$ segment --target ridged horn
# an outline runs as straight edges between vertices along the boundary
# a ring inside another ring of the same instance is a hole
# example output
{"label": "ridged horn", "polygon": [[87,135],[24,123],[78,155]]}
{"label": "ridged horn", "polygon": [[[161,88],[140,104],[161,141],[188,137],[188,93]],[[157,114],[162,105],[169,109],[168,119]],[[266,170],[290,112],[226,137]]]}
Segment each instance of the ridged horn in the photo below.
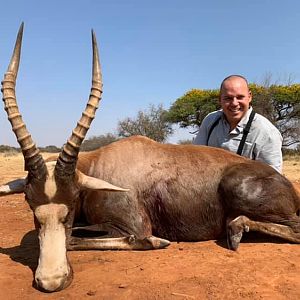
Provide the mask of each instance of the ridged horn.
{"label": "ridged horn", "polygon": [[23,120],[18,108],[15,89],[20,59],[24,23],[22,23],[19,30],[17,37],[13,54],[9,65],[7,71],[4,76],[2,83],[2,89],[4,105],[10,122],[14,133],[21,148],[24,157],[25,163],[25,169],[32,175],[36,178],[41,179],[45,177],[46,171],[45,163],[30,135]]}
{"label": "ridged horn", "polygon": [[92,121],[94,119],[97,108],[101,99],[102,91],[102,77],[97,44],[96,37],[94,32],[92,29],[92,40],[93,56],[92,79],[92,86],[91,91],[88,102],[84,111],[81,117],[67,142],[63,147],[62,151],[59,156],[57,161],[56,168],[56,174],[62,177],[66,175],[70,175],[74,174],[76,167],[77,160],[80,147],[84,139]]}

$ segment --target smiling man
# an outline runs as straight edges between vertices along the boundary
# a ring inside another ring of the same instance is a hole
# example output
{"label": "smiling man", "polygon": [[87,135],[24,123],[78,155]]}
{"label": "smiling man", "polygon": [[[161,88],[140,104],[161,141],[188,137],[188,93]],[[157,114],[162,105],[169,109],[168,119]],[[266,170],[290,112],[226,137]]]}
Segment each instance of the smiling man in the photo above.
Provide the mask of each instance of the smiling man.
{"label": "smiling man", "polygon": [[232,75],[225,78],[221,84],[219,100],[221,106],[221,110],[210,113],[204,119],[199,129],[199,131],[194,141],[194,144],[201,145],[205,145],[222,148],[249,158],[267,163],[279,172],[282,172],[282,154],[281,150],[282,144],[282,136],[276,127],[267,119],[261,115],[254,112],[251,106],[252,95],[249,89],[247,80],[243,76],[237,75]]}

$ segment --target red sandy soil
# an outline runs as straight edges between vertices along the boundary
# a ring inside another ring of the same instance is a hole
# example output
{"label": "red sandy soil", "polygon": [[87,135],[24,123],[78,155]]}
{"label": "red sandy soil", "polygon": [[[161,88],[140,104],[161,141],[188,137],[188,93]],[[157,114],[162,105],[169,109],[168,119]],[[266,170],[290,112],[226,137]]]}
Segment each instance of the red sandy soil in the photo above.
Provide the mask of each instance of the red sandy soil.
{"label": "red sandy soil", "polygon": [[[237,253],[227,249],[225,240],[190,243],[174,243],[166,249],[153,251],[85,251],[69,252],[69,258],[74,270],[74,279],[72,285],[60,292],[49,294],[43,293],[32,287],[34,272],[37,265],[38,253],[38,244],[33,222],[32,214],[22,195],[11,195],[0,199],[1,216],[0,221],[0,299],[144,299],[286,299],[300,299],[300,245],[287,243],[278,239],[250,234],[245,235]],[[0,183],[22,174],[22,158],[0,158]],[[296,162],[295,168],[300,164]]]}

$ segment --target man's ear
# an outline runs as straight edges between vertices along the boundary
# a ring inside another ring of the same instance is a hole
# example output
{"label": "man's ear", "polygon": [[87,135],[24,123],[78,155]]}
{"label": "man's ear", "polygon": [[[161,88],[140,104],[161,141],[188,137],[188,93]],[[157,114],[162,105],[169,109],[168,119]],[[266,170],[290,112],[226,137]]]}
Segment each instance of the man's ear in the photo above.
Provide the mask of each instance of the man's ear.
{"label": "man's ear", "polygon": [[78,182],[81,187],[81,188],[85,189],[100,190],[112,191],[123,192],[128,192],[129,190],[130,189],[126,189],[115,186],[103,180],[93,177],[88,176],[77,170]]}
{"label": "man's ear", "polygon": [[9,182],[5,184],[0,186],[0,196],[3,196],[11,194],[22,193],[24,192],[25,185],[27,180],[26,178],[20,178]]}
{"label": "man's ear", "polygon": [[249,97],[249,103],[253,102],[252,101],[252,94],[251,90],[248,91]]}

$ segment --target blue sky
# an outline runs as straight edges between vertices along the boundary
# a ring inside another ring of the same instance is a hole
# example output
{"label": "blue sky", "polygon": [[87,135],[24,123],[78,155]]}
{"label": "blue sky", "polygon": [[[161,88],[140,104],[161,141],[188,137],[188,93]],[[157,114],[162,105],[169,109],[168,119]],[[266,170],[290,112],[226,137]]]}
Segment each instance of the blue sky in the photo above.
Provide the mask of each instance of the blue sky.
{"label": "blue sky", "polygon": [[[104,90],[102,102],[87,137],[115,131],[118,121],[128,117],[134,117],[139,110],[146,109],[151,103],[156,105],[162,103],[166,109],[178,98],[192,88],[206,89],[217,88],[224,77],[231,74],[242,74],[251,82],[261,82],[266,73],[272,73],[274,80],[283,79],[291,75],[295,82],[300,82],[300,1],[260,0],[212,0],[208,1],[194,0],[91,0],[7,1],[1,0],[0,25],[0,73],[2,78],[8,64],[14,44],[17,31],[21,22],[25,22],[21,63],[17,85],[17,98],[22,115],[33,138],[39,146],[54,145],[60,146],[66,141],[85,107],[91,84],[91,28],[95,30],[99,46],[103,76]],[[17,145],[5,112],[0,110],[0,144]],[[187,130],[179,130],[169,141],[193,137]]]}

